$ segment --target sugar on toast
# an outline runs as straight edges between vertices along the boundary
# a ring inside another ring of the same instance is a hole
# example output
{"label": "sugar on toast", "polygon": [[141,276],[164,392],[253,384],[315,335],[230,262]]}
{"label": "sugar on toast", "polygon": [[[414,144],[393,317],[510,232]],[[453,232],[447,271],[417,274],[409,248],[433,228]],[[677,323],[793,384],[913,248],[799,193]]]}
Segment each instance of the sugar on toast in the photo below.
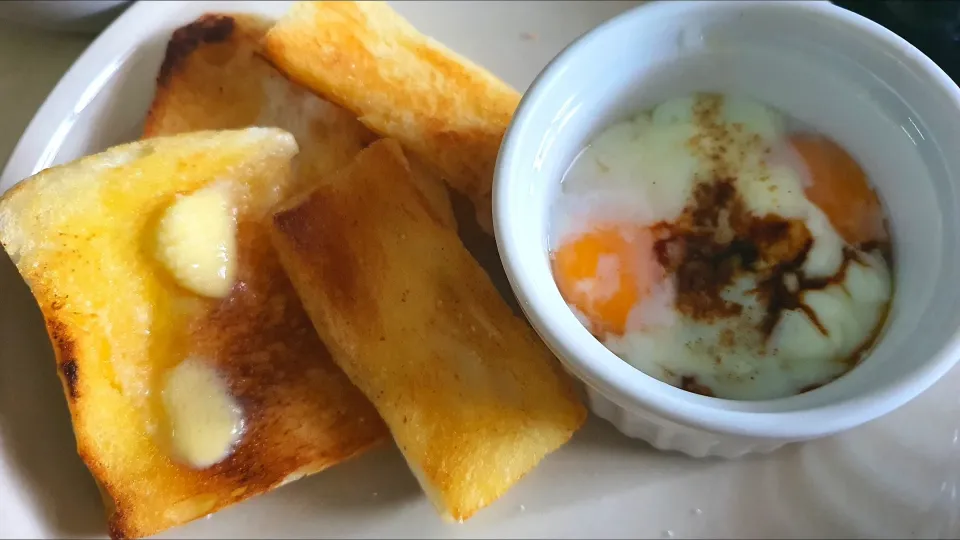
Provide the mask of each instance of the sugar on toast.
{"label": "sugar on toast", "polygon": [[[0,240],[38,301],[53,344],[76,435],[78,452],[99,484],[108,507],[110,535],[116,539],[149,536],[333,465],[383,440],[387,430],[373,408],[330,359],[303,310],[272,249],[264,219],[269,207],[296,189],[289,162],[298,149],[292,135],[278,129],[252,128],[244,130],[194,133],[135,142],[41,172],[15,186],[0,199]],[[236,203],[237,281],[226,299],[216,300],[197,297],[177,285],[157,264],[149,247],[158,211],[179,197],[209,185],[215,180],[242,194]],[[158,382],[167,368],[189,354],[203,359],[217,370],[243,410],[243,433],[228,458],[201,470],[176,461],[156,433]]]}
{"label": "sugar on toast", "polygon": [[484,69],[419,32],[385,2],[373,1],[351,2],[297,2],[269,31],[264,41],[265,53],[271,62],[296,81],[356,114],[367,127],[384,136],[393,138],[433,167],[452,187],[468,196],[475,206],[478,221],[485,230],[492,233],[491,196],[494,167],[502,138],[520,99],[520,94]]}
{"label": "sugar on toast", "polygon": [[442,226],[412,184],[410,169],[398,142],[384,138],[362,151],[353,163],[330,177],[312,191],[284,203],[273,218],[272,239],[312,321],[338,364],[374,404],[424,489],[443,516],[462,521],[498,498],[546,455],[567,442],[584,421],[587,414],[555,358],[524,321],[513,314],[478,263],[467,252],[456,233]]}
{"label": "sugar on toast", "polygon": [[[359,122],[355,114],[323,99],[288,79],[265,60],[261,53],[260,42],[274,21],[262,16],[246,14],[208,13],[175,31],[168,44],[166,55],[158,75],[156,93],[146,119],[144,136],[148,137],[211,129],[234,129],[252,126],[274,126],[292,133],[301,148],[294,162],[296,172],[305,182],[343,167],[363,148],[379,137]],[[426,167],[418,165],[417,185],[449,226],[457,227],[445,184]]]}

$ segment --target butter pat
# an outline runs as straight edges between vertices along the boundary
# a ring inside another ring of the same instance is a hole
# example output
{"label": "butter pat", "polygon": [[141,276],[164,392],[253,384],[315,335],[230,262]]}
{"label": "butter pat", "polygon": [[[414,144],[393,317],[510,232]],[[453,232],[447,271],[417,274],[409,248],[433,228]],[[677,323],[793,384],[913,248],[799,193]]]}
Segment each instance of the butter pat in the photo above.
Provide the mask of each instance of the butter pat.
{"label": "butter pat", "polygon": [[214,185],[179,198],[166,209],[158,224],[156,242],[156,257],[170,272],[181,286],[202,296],[221,298],[226,296],[234,284],[236,273],[236,221],[233,214],[230,194],[225,187]]}
{"label": "butter pat", "polygon": [[213,367],[199,357],[189,357],[168,372],[162,392],[162,401],[170,430],[170,441],[176,458],[196,468],[206,468],[227,458],[242,434],[243,422],[242,411]]}

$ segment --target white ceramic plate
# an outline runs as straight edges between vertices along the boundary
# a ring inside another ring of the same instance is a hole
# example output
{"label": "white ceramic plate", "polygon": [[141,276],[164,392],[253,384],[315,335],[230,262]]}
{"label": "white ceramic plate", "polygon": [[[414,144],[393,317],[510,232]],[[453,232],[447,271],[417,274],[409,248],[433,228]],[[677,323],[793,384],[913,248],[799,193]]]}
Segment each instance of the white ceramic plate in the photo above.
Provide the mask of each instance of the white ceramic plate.
{"label": "white ceramic plate", "polygon": [[[446,525],[438,519],[395,449],[390,446],[163,535],[169,538],[342,537],[555,537],[797,538],[826,537],[953,538],[959,535],[957,488],[960,475],[960,372],[955,371],[928,393],[892,415],[848,434],[736,462],[700,461],[660,453],[620,435],[602,421],[593,418],[571,443],[553,455],[504,497],[464,525]],[[7,257],[0,255],[0,538],[105,536],[104,517],[96,488],[75,452],[69,419],[38,308]],[[154,80],[170,31],[208,11],[257,11],[279,16],[287,5],[283,2],[242,3],[228,2],[141,2],[132,7],[95,41],[60,82],[27,129],[0,178],[0,192],[34,172],[136,137],[153,92]],[[518,88],[524,89],[554,54],[579,35],[633,3],[589,2],[402,2],[396,8],[421,29],[482,64]]]}

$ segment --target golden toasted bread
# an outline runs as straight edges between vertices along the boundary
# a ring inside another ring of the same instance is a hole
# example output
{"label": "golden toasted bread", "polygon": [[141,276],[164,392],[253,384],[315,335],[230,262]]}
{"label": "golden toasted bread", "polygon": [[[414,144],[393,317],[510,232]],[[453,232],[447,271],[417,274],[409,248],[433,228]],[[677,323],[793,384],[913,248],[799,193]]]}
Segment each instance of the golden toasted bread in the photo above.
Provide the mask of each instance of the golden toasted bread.
{"label": "golden toasted bread", "polygon": [[365,149],[350,166],[325,180],[313,191],[285,203],[273,218],[273,243],[314,324],[338,364],[376,407],[427,494],[443,516],[462,521],[498,498],[549,453],[565,443],[585,420],[586,412],[555,359],[524,321],[515,316],[455,233],[442,225],[413,186],[409,167],[398,143],[386,138]]}
{"label": "golden toasted bread", "polygon": [[[278,127],[294,134],[301,150],[295,161],[295,170],[303,179],[317,178],[340,168],[350,162],[360,150],[379,138],[356,119],[356,115],[319,97],[289,80],[259,54],[260,42],[273,21],[262,17],[245,14],[205,14],[196,21],[174,31],[158,76],[155,98],[148,113],[144,131],[145,138],[201,130],[234,129],[252,126]],[[455,227],[456,223],[445,186],[436,175],[422,167],[416,179],[421,190],[449,226]]]}
{"label": "golden toasted bread", "polygon": [[494,167],[502,137],[520,100],[519,93],[485,70],[420,33],[384,2],[298,2],[269,31],[264,41],[266,56],[294,80],[353,112],[373,131],[395,139],[436,169],[451,186],[469,197],[476,208],[478,221],[488,232],[492,232],[491,193]]}
{"label": "golden toasted bread", "polygon": [[[276,128],[253,128],[235,131],[203,132],[143,140],[41,172],[17,185],[0,199],[0,240],[37,299],[53,342],[81,456],[100,485],[108,505],[110,534],[115,538],[143,537],[179,525],[347,459],[382,440],[388,432],[374,409],[331,360],[304,311],[271,246],[265,218],[271,206],[300,188],[288,170],[297,147],[292,135]],[[171,204],[210,186],[230,190],[236,225],[236,281],[225,298],[205,298],[188,291],[158,262],[156,241],[159,218]],[[227,457],[207,468],[188,465],[169,449],[173,434],[164,432],[165,390],[161,383],[171,368],[189,356],[214,369],[242,411],[243,431]]]}

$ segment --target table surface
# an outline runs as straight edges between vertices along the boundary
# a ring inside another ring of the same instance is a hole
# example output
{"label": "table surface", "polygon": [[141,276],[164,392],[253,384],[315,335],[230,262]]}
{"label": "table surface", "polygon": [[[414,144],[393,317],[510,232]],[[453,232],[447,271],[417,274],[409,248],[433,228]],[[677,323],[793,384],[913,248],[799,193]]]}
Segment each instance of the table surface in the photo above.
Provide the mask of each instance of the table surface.
{"label": "table surface", "polygon": [[61,77],[75,60],[93,40],[95,35],[69,34],[21,28],[12,23],[0,21],[0,119],[0,163],[5,164],[23,132],[37,110]]}

